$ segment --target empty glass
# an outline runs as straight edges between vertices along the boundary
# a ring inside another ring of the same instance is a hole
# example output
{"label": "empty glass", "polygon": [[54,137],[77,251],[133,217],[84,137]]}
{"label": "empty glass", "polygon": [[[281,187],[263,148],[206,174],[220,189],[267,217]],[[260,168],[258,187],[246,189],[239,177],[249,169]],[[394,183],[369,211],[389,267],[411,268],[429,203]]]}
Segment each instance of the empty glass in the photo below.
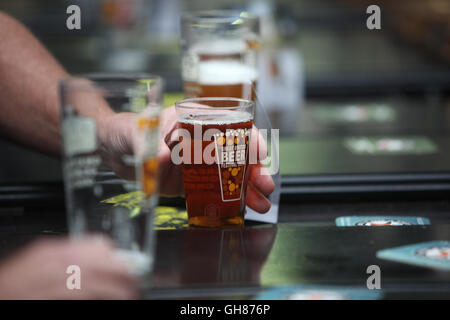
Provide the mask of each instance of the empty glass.
{"label": "empty glass", "polygon": [[61,121],[63,140],[63,168],[69,229],[72,235],[91,233],[105,233],[113,239],[117,248],[117,257],[126,263],[132,273],[141,276],[148,275],[152,268],[153,259],[154,235],[152,229],[153,211],[157,203],[157,160],[159,115],[161,107],[162,81],[159,77],[145,74],[133,75],[107,75],[97,74],[84,77],[63,79],[60,84],[61,106]]}

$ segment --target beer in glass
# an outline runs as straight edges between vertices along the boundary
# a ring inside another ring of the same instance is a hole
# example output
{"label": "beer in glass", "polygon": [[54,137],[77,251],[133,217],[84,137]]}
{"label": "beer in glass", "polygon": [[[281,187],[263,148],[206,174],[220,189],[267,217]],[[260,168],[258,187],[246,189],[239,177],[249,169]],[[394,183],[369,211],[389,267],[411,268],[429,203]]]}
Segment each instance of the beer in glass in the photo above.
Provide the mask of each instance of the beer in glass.
{"label": "beer in glass", "polygon": [[254,103],[247,100],[232,98],[197,98],[184,100],[176,103],[180,143],[179,154],[182,159],[182,167],[189,225],[199,227],[239,227],[244,225],[245,198],[248,175],[249,149],[254,113]]}
{"label": "beer in glass", "polygon": [[182,75],[186,97],[235,97],[254,101],[257,82],[256,53],[259,47],[257,35],[259,30],[259,18],[244,12],[222,11],[205,11],[194,13],[187,13],[182,16]]}

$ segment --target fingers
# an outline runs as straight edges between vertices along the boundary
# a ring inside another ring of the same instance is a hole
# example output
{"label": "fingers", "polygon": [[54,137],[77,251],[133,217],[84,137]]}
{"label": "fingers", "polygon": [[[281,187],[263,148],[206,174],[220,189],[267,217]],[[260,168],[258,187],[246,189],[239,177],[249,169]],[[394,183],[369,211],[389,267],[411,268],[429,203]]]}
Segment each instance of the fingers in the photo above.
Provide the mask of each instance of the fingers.
{"label": "fingers", "polygon": [[[113,281],[108,281],[108,279],[104,279],[106,280],[97,285],[93,286],[89,288],[89,292],[86,292],[88,297],[87,299],[98,299],[119,300],[123,300],[138,299],[139,295],[138,291],[133,289],[128,289],[122,285],[118,285]],[[86,297],[82,297],[82,299],[86,299]]]}
{"label": "fingers", "polygon": [[81,238],[77,241],[72,242],[72,248],[68,248],[72,253],[72,260],[78,263],[83,273],[84,294],[91,299],[133,299],[138,297],[137,283],[135,278],[129,271],[124,263],[118,259],[115,254],[113,242],[109,239],[105,237],[95,236]]}
{"label": "fingers", "polygon": [[159,170],[159,190],[161,194],[172,196],[178,196],[184,194],[184,185],[182,177],[182,169],[180,165],[173,165],[171,158],[171,151],[166,144],[161,144],[158,154]]}
{"label": "fingers", "polygon": [[256,165],[249,165],[250,171],[250,175],[249,180],[251,181],[255,188],[259,190],[263,195],[267,196],[271,194],[275,189],[275,185],[271,175],[269,173],[268,169],[263,165],[260,164]]}
{"label": "fingers", "polygon": [[177,127],[177,116],[176,112],[175,107],[169,107],[171,108],[167,108],[161,112],[160,119],[160,129],[161,127],[160,133],[163,141],[170,147],[171,143],[172,143],[171,139],[172,133]]}
{"label": "fingers", "polygon": [[136,299],[139,295],[137,280],[126,270],[125,266],[118,262],[116,259],[112,258],[111,260],[105,260],[104,263],[87,271],[89,273],[84,277],[86,278],[84,282],[86,291],[89,291],[89,295],[94,299]]}
{"label": "fingers", "polygon": [[[0,269],[0,281],[4,290],[0,290],[0,297],[11,299],[133,299],[139,297],[137,281],[128,271],[125,265],[114,256],[115,251],[112,241],[104,237],[92,236],[87,236],[74,239],[62,238],[48,238],[36,241],[13,256],[8,258],[6,263]],[[67,268],[72,265],[79,266],[81,288],[76,290],[67,290]]]}
{"label": "fingers", "polygon": [[249,207],[260,213],[265,213],[270,210],[271,205],[270,201],[265,197],[272,193],[275,188],[275,184],[268,170],[264,165],[260,164],[260,161],[265,159],[268,155],[268,151],[266,141],[257,128],[253,125],[249,155],[249,170],[250,168],[249,179],[247,190],[247,195],[246,202]]}
{"label": "fingers", "polygon": [[136,171],[135,167],[131,166],[123,165],[122,163],[112,162],[110,166],[111,168],[117,176],[125,180],[132,181],[136,180]]}
{"label": "fingers", "polygon": [[172,140],[172,134],[178,127],[177,116],[175,107],[166,108],[161,114],[160,121],[160,132],[161,136],[158,154],[159,164],[159,172],[160,180],[159,178],[160,193],[165,195],[174,196],[178,196],[184,194],[184,185],[182,177],[182,169],[180,165],[174,165],[171,156],[171,149],[180,141],[176,140]]}
{"label": "fingers", "polygon": [[268,155],[267,143],[266,142],[263,136],[259,130],[254,126],[252,128],[250,143],[249,154],[249,163],[254,164],[255,164],[265,159]]}
{"label": "fingers", "polygon": [[[106,253],[110,250],[114,248],[114,243],[112,239],[107,236],[103,234],[97,233],[99,234],[91,234],[80,236],[73,237],[65,239],[65,238],[55,241],[55,243],[59,243],[61,245],[65,245],[66,241],[76,253],[83,254],[90,251],[89,249],[94,249],[101,252]],[[83,251],[88,248],[89,248],[88,251]]]}
{"label": "fingers", "polygon": [[164,137],[164,141],[167,147],[171,150],[173,149],[175,145],[177,145],[180,141],[179,142],[179,137],[177,133],[175,131],[181,127],[177,124],[179,123],[173,123],[170,128],[166,133]]}
{"label": "fingers", "polygon": [[246,202],[247,206],[256,211],[260,213],[265,213],[270,210],[271,205],[270,201],[253,185],[251,181],[249,181],[247,185],[247,189]]}
{"label": "fingers", "polygon": [[250,174],[247,188],[246,203],[250,208],[260,213],[265,213],[270,210],[271,205],[270,201],[266,197],[274,191],[275,185],[272,177],[268,174],[268,170],[262,165],[254,165],[250,167]]}

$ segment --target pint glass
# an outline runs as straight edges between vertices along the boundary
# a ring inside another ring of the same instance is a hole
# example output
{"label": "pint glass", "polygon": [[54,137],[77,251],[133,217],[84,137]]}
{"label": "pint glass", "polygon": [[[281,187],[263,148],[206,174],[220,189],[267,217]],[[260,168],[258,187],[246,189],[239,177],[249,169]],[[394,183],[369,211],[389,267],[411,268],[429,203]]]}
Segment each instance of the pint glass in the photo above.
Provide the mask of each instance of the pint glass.
{"label": "pint glass", "polygon": [[190,226],[199,227],[240,227],[244,225],[245,200],[248,175],[250,141],[253,124],[254,110],[254,105],[252,101],[234,98],[198,98],[194,99],[188,99],[175,103],[178,117],[178,146],[172,150],[172,160],[182,164],[188,221]]}
{"label": "pint glass", "polygon": [[91,233],[102,233],[111,237],[117,248],[116,252],[119,259],[126,263],[132,273],[141,276],[147,276],[151,270],[153,258],[153,240],[154,236],[152,228],[153,210],[158,198],[156,185],[157,179],[157,158],[160,103],[162,87],[162,80],[158,77],[144,74],[126,75],[95,74],[84,77],[69,78],[62,80],[60,85],[61,105],[61,121],[63,141],[63,167],[69,230],[72,235]]}
{"label": "pint glass", "polygon": [[181,27],[182,69],[185,97],[235,97],[254,101],[257,81],[256,53],[259,48],[258,36],[259,30],[259,18],[245,12],[223,11],[202,11],[204,12],[187,13],[182,16]]}

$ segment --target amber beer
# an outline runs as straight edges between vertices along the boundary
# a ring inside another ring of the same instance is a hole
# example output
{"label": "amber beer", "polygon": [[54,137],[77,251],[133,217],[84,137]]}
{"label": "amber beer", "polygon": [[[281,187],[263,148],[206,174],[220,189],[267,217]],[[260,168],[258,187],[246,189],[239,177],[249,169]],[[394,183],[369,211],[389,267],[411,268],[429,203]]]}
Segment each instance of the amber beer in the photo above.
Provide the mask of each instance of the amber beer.
{"label": "amber beer", "polygon": [[[244,218],[246,186],[248,170],[249,148],[250,135],[253,124],[253,115],[247,112],[239,111],[230,111],[219,114],[214,112],[213,116],[209,113],[186,113],[179,117],[179,127],[188,131],[191,138],[191,159],[190,163],[183,162],[182,166],[189,225],[200,227],[220,227],[243,226]],[[215,161],[208,165],[203,158],[201,164],[194,164],[194,148],[201,145],[202,153],[211,143],[215,144],[211,154]],[[203,134],[209,129],[216,129],[213,137],[210,141],[200,137],[202,143],[195,143],[195,126],[199,126]]]}
{"label": "amber beer", "polygon": [[219,40],[195,44],[183,58],[183,75],[185,94],[188,98],[199,97],[231,97],[245,99],[255,101],[255,95],[257,75],[257,71],[253,61],[249,52],[256,45],[252,42],[239,39],[234,40]]}
{"label": "amber beer", "polygon": [[256,70],[242,63],[231,60],[207,60],[198,62],[198,73],[196,81],[191,81],[185,80],[184,85],[186,97],[230,97],[246,99],[255,101],[255,98],[257,74]]}
{"label": "amber beer", "polygon": [[257,78],[257,52],[260,46],[259,36],[260,22],[258,17],[247,12],[222,10],[207,10],[209,11],[188,12],[182,15],[181,20],[182,78],[183,78],[185,95],[189,98],[198,97],[231,97],[255,101],[255,90]]}

